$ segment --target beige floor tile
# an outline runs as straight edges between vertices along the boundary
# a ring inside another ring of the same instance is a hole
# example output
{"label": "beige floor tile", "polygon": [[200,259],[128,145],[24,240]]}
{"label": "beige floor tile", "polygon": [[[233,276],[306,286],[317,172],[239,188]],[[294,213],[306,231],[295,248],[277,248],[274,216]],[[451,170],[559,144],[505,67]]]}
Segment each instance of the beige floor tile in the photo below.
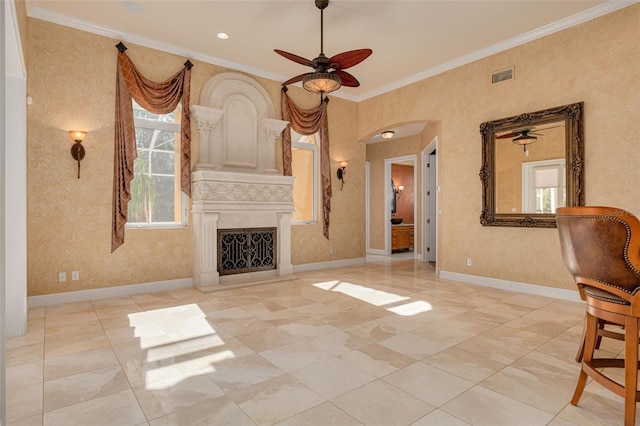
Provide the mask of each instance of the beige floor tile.
{"label": "beige floor tile", "polygon": [[41,384],[43,380],[44,369],[43,360],[14,365],[6,367],[5,371],[6,377],[6,389],[10,390],[34,384]]}
{"label": "beige floor tile", "polygon": [[223,396],[212,400],[208,400],[148,422],[150,426],[173,426],[177,425],[184,426],[208,425],[223,426],[255,426],[255,424],[237,405],[227,398]]}
{"label": "beige floor tile", "polygon": [[45,358],[55,357],[101,348],[109,347],[109,342],[106,335],[97,333],[86,332],[78,334],[68,334],[57,336],[45,337],[45,343],[44,347]]}
{"label": "beige floor tile", "polygon": [[418,360],[424,359],[425,357],[439,352],[452,345],[445,343],[439,342],[435,340],[417,335],[417,334],[408,332],[379,342],[379,344],[400,353],[411,357]]}
{"label": "beige floor tile", "polygon": [[42,414],[43,410],[43,382],[22,387],[11,389],[6,396],[6,421],[10,423],[14,421]]}
{"label": "beige floor tile", "polygon": [[66,334],[76,332],[74,327],[76,327],[81,331],[87,330],[91,331],[96,327],[100,328],[100,324],[97,316],[91,307],[90,310],[81,312],[58,314],[53,314],[47,313],[45,320],[45,335],[60,334]]}
{"label": "beige floor tile", "polygon": [[525,370],[517,368],[511,366],[507,366],[502,370],[481,383],[482,386],[539,409],[554,415],[561,411],[570,399],[574,388],[577,377],[577,373],[568,378],[561,375],[554,380],[551,373],[546,377],[542,377]]}
{"label": "beige floor tile", "polygon": [[382,377],[407,366],[415,362],[414,358],[399,353],[378,344],[372,344],[363,347],[356,351],[352,351],[341,355],[340,358],[349,363],[377,377]]}
{"label": "beige floor tile", "polygon": [[469,424],[443,411],[436,409],[414,423],[411,424],[411,426],[470,426]]}
{"label": "beige floor tile", "polygon": [[378,319],[367,322],[348,328],[347,331],[360,337],[377,342],[382,341],[406,332],[405,330],[388,324],[382,323],[380,319]]}
{"label": "beige floor tile", "polygon": [[507,365],[455,347],[451,347],[434,355],[427,357],[422,361],[426,363],[474,383],[478,383],[502,369]]}
{"label": "beige floor tile", "polygon": [[310,340],[310,343],[326,352],[330,353],[334,355],[339,355],[374,343],[371,340],[364,338],[342,331],[331,332],[317,337]]}
{"label": "beige floor tile", "polygon": [[340,359],[333,358],[292,372],[291,375],[295,377],[307,386],[325,398],[330,399],[368,383],[376,379],[376,377]]}
{"label": "beige floor tile", "polygon": [[225,393],[206,375],[202,375],[191,377],[175,377],[134,388],[135,395],[147,419],[152,420],[192,406],[206,400],[211,400],[221,396]]}
{"label": "beige floor tile", "polygon": [[282,375],[229,395],[247,415],[258,425],[273,425],[323,403],[324,399],[294,378],[288,375]]}
{"label": "beige floor tile", "polygon": [[[581,426],[612,425],[622,425],[624,417],[624,404],[621,398],[615,400],[585,391],[582,396],[576,407],[568,403],[563,410],[557,416],[558,418],[569,421]],[[636,425],[640,424],[640,419],[637,415],[636,420]]]}
{"label": "beige floor tile", "polygon": [[143,424],[146,420],[131,389],[101,397],[46,413],[43,415],[43,426],[78,426],[82,425],[103,426],[111,426],[116,425],[121,426],[136,425]]}
{"label": "beige floor tile", "polygon": [[237,339],[239,341],[256,352],[262,352],[271,349],[292,344],[300,341],[300,338],[292,335],[277,327],[274,327],[263,330],[238,336]]}
{"label": "beige floor tile", "polygon": [[444,411],[474,426],[530,426],[545,425],[555,416],[483,387],[477,385],[440,408]]}
{"label": "beige floor tile", "polygon": [[258,354],[253,354],[247,356],[239,357],[235,357],[216,363],[213,367],[213,371],[209,373],[209,377],[226,393],[237,391],[285,374],[285,372]]}
{"label": "beige floor tile", "polygon": [[40,342],[11,348],[6,347],[5,362],[7,367],[44,360],[44,344],[43,340]]}
{"label": "beige floor tile", "polygon": [[383,380],[406,392],[423,400],[436,407],[438,407],[472,387],[475,384],[454,375],[422,362],[418,362],[384,377]]}
{"label": "beige floor tile", "polygon": [[333,399],[332,402],[341,409],[366,425],[378,425],[382,426],[395,425],[408,425],[421,418],[435,408],[431,405],[381,380],[377,380]]}
{"label": "beige floor tile", "polygon": [[91,371],[99,368],[118,365],[118,360],[110,346],[101,348],[55,357],[47,358],[44,362],[44,380],[48,381],[64,377]]}
{"label": "beige floor tile", "polygon": [[301,342],[290,345],[283,346],[268,350],[260,353],[260,355],[281,369],[287,372],[293,371],[324,360],[331,358],[332,355],[307,342]]}
{"label": "beige floor tile", "polygon": [[119,365],[115,365],[101,368],[87,372],[61,378],[44,382],[44,413],[103,396],[130,389],[129,384]]}
{"label": "beige floor tile", "polygon": [[304,425],[311,426],[315,425],[320,426],[362,426],[362,424],[329,402],[324,403],[316,406],[277,424],[277,426],[299,426]]}
{"label": "beige floor tile", "polygon": [[43,422],[43,418],[42,414],[38,414],[33,416],[14,421],[7,423],[7,426],[42,426]]}

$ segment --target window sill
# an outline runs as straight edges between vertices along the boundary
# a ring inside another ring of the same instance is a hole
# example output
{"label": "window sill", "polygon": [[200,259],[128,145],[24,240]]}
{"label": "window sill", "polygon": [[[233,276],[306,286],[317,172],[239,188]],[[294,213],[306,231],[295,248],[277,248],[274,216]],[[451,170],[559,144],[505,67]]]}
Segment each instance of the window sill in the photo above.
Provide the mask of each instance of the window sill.
{"label": "window sill", "polygon": [[171,223],[165,224],[126,224],[124,228],[128,230],[131,229],[159,230],[166,229],[186,229],[189,227],[185,224]]}

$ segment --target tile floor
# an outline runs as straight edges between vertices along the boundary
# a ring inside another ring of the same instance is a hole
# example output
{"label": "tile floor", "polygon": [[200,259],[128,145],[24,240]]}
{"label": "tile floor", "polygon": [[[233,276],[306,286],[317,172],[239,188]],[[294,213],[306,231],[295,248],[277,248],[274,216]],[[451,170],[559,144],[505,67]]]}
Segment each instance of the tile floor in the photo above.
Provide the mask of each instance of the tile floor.
{"label": "tile floor", "polygon": [[[368,265],[300,273],[297,280],[203,294],[194,288],[30,309],[28,335],[7,340],[7,420],[9,425],[217,425],[384,425],[452,425],[622,425],[623,401],[594,382],[589,383],[578,408],[569,404],[580,366],[573,360],[582,328],[583,308],[580,304],[437,279],[432,266],[402,256],[370,259]],[[606,340],[602,349],[618,355],[622,349],[620,342]]]}

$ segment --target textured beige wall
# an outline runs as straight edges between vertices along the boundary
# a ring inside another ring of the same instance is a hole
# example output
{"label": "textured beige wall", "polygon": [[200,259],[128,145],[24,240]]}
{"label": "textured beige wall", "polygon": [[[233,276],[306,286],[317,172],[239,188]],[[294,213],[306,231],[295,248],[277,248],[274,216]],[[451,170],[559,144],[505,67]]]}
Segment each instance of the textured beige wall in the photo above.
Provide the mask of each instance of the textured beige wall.
{"label": "textured beige wall", "polygon": [[[585,102],[586,202],[592,205],[614,205],[640,215],[640,152],[637,148],[637,136],[640,132],[637,112],[640,108],[640,78],[640,5],[634,5],[611,14],[374,98],[358,103],[358,133],[362,139],[384,126],[415,120],[440,120],[438,159],[439,164],[440,202],[438,262],[441,270],[570,289],[576,288],[562,264],[556,230],[495,227],[482,227],[479,222],[481,207],[481,187],[478,175],[481,159],[479,123],[581,101]],[[491,87],[489,83],[490,72],[515,65],[515,81]],[[466,267],[466,258],[473,258],[473,267]]]}
{"label": "textured beige wall", "polygon": [[[28,92],[34,102],[27,110],[28,226],[28,295],[37,295],[192,277],[191,233],[189,228],[154,230],[127,229],[125,245],[110,254],[110,240],[115,88],[115,75],[117,55],[116,40],[29,18],[28,23]],[[331,240],[327,241],[322,235],[321,225],[297,226],[293,229],[293,264],[362,257],[364,252],[364,145],[357,142],[355,125],[356,103],[333,98],[329,105],[333,186]],[[144,75],[153,80],[163,80],[181,68],[186,58],[127,43],[129,55]],[[202,86],[212,76],[226,69],[192,60],[192,104],[197,104]],[[73,129],[87,130],[86,156],[82,163],[81,178],[77,180],[76,165],[69,152],[72,142],[67,132]],[[270,95],[276,109],[276,116],[280,117],[280,83],[256,77]],[[346,188],[341,192],[335,176],[337,161],[349,160]],[[302,104],[318,102],[316,97],[294,87],[289,93]],[[198,134],[193,130],[192,164],[197,164]],[[80,271],[80,281],[71,281],[69,273],[74,270]],[[58,272],[67,272],[67,282],[58,284]],[[329,247],[335,248],[330,256]]]}

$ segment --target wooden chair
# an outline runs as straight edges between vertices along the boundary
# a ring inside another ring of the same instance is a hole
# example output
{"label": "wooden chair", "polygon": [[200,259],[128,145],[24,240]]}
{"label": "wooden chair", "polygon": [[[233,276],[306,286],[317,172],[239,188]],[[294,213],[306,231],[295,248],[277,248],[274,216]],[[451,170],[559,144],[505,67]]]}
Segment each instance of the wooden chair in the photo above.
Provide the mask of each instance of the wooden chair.
{"label": "wooden chair", "polygon": [[[586,303],[586,319],[584,352],[580,375],[571,403],[576,406],[585,388],[587,377],[591,377],[603,386],[624,398],[624,425],[631,426],[635,425],[636,405],[639,394],[637,389],[640,310],[640,281],[640,221],[631,213],[613,207],[568,207],[557,209],[556,216],[564,264],[573,276],[582,298]],[[594,358],[599,326],[604,322],[624,326],[625,359],[605,358]],[[599,370],[606,367],[624,368],[624,384],[620,384]]]}

